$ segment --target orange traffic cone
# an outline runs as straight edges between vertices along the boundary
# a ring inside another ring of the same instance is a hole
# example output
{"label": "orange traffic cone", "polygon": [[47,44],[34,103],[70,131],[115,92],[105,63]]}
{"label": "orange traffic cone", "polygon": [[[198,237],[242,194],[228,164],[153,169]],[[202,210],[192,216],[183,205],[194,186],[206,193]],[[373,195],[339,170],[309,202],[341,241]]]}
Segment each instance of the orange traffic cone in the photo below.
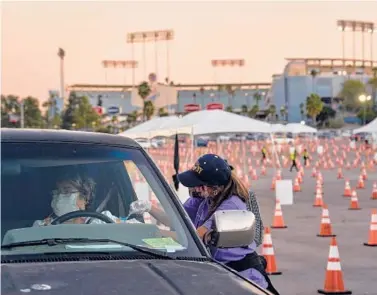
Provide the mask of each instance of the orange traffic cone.
{"label": "orange traffic cone", "polygon": [[369,232],[369,238],[367,243],[364,243],[365,246],[373,246],[373,247],[377,246],[377,209],[373,209],[372,211],[370,227]]}
{"label": "orange traffic cone", "polygon": [[372,195],[371,199],[373,200],[377,200],[377,186],[376,182],[374,182],[373,187]]}
{"label": "orange traffic cone", "polygon": [[341,268],[339,253],[337,245],[336,238],[332,237],[330,245],[326,274],[325,280],[324,289],[317,290],[319,294],[352,294],[352,291],[345,290],[343,278],[343,274]]}
{"label": "orange traffic cone", "polygon": [[261,175],[265,176],[266,174],[266,167],[264,166],[262,166],[261,171]]}
{"label": "orange traffic cone", "polygon": [[274,216],[273,223],[271,227],[272,228],[277,228],[275,229],[282,228],[288,228],[285,225],[281,208],[280,200],[278,199],[276,199],[276,203]]}
{"label": "orange traffic cone", "polygon": [[357,188],[359,189],[363,189],[365,188],[364,179],[363,181],[363,176],[361,175],[360,174],[358,183]]}
{"label": "orange traffic cone", "polygon": [[317,188],[316,191],[316,195],[315,200],[313,206],[314,207],[322,207],[324,203],[323,204],[322,191],[320,188]]}
{"label": "orange traffic cone", "polygon": [[276,177],[273,177],[271,185],[271,190],[273,190],[274,191],[276,187]]}
{"label": "orange traffic cone", "polygon": [[337,177],[338,179],[342,179],[343,177],[342,168],[338,168],[338,173]]}
{"label": "orange traffic cone", "polygon": [[276,262],[273,245],[272,243],[271,232],[269,227],[266,227],[263,242],[262,254],[265,258],[267,262],[266,273],[269,275],[281,275],[282,273],[277,270]]}
{"label": "orange traffic cone", "polygon": [[361,208],[359,207],[357,194],[355,190],[352,191],[352,195],[351,197],[349,210],[360,210]]}
{"label": "orange traffic cone", "polygon": [[352,193],[349,181],[347,180],[346,179],[345,186],[343,196],[347,197],[351,197],[352,195]]}
{"label": "orange traffic cone", "polygon": [[321,220],[320,233],[316,236],[321,237],[334,237],[337,235],[332,234],[332,229],[331,222],[329,217],[329,213],[327,205],[324,204],[322,207],[322,216]]}
{"label": "orange traffic cone", "polygon": [[300,192],[301,190],[301,189],[298,178],[296,178],[294,183],[293,190],[295,192]]}

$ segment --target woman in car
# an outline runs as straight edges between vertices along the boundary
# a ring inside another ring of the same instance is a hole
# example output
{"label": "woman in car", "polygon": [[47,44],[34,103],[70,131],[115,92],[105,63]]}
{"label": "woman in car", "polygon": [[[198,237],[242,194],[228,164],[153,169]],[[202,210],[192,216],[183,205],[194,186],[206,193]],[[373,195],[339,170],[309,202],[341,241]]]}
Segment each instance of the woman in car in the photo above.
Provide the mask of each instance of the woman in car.
{"label": "woman in car", "polygon": [[[63,178],[57,182],[57,189],[52,191],[52,199],[51,204],[52,212],[49,216],[42,220],[36,220],[32,226],[46,226],[51,224],[53,220],[68,213],[81,210],[85,210],[92,199],[94,194],[96,183],[90,178],[77,176],[71,180],[68,178]],[[101,212],[101,214],[106,216],[116,223],[120,223],[125,221],[111,214],[111,212],[106,210]],[[81,224],[87,221],[87,217],[80,217],[78,218],[72,219],[65,222],[66,223]],[[105,222],[99,219],[91,218],[90,223],[93,224],[100,224]],[[130,223],[138,221],[132,219],[126,221]]]}
{"label": "woman in car", "polygon": [[[218,156],[213,154],[206,154],[198,159],[193,168],[178,175],[179,180],[182,184],[190,189],[192,196],[185,202],[184,207],[195,226],[198,234],[202,239],[206,237],[207,232],[211,230],[213,225],[213,215],[216,211],[223,210],[247,210],[247,203],[249,196],[249,192],[245,185],[240,181],[227,162]],[[274,294],[279,294],[272,285],[265,271],[265,265],[262,257],[255,252],[256,245],[255,241],[247,247],[241,247],[226,249],[222,249],[210,247],[211,253],[216,260],[225,264],[239,272],[243,276],[253,281],[262,287],[270,291]]]}

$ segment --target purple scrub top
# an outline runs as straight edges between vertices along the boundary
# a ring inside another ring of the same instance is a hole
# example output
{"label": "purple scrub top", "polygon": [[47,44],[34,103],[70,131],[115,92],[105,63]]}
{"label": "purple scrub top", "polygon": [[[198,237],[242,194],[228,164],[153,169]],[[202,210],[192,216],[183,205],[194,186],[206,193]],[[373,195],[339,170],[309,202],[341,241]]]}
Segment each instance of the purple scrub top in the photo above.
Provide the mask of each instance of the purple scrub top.
{"label": "purple scrub top", "polygon": [[[203,226],[211,230],[212,226],[213,220],[211,217],[205,222],[209,209],[209,199],[190,197],[183,205],[191,220],[196,228]],[[254,242],[247,248],[240,248],[242,247],[223,249],[211,247],[210,251],[214,259],[222,263],[226,263],[232,261],[237,261],[243,259],[246,255],[255,251],[256,247],[256,243]],[[231,196],[231,197],[223,201],[216,211],[221,210],[247,210],[246,204],[237,196]],[[256,283],[263,288],[267,288],[268,284],[263,275],[255,269],[249,269],[244,271],[240,272],[242,276]]]}

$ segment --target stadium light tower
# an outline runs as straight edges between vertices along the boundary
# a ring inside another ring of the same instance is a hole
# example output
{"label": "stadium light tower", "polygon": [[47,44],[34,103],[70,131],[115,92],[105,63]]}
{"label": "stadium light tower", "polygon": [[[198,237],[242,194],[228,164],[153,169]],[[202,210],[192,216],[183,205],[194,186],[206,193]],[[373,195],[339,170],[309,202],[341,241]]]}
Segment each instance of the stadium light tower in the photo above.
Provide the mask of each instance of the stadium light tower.
{"label": "stadium light tower", "polygon": [[124,71],[124,83],[126,86],[126,69],[132,69],[132,87],[136,86],[135,85],[135,77],[134,72],[135,70],[138,66],[138,62],[134,60],[102,60],[102,65],[105,69],[105,75],[106,85],[107,83],[107,70],[108,68],[117,69],[123,69]]}
{"label": "stadium light tower", "polygon": [[245,60],[243,59],[213,59],[212,61],[211,59],[211,64],[214,69],[214,81],[216,84],[216,69],[219,67],[239,67],[240,71],[240,80],[242,80],[242,69],[245,65]]}
{"label": "stadium light tower", "polygon": [[134,43],[142,43],[143,47],[143,79],[147,79],[146,55],[146,42],[154,42],[155,46],[155,73],[158,79],[158,51],[157,42],[162,41],[167,41],[167,75],[166,79],[169,80],[170,71],[169,66],[170,68],[169,59],[169,49],[168,42],[174,39],[174,30],[159,30],[155,31],[132,32],[127,34],[127,43],[131,44],[132,59],[134,59]]}
{"label": "stadium light tower", "polygon": [[[355,60],[356,58],[356,33],[360,32],[361,33],[362,41],[362,57],[363,63],[364,65],[365,57],[365,33],[371,32],[369,33],[373,34],[374,30],[374,23],[372,22],[368,22],[352,20],[338,20],[337,23],[338,29],[343,32],[342,33],[342,43],[343,59],[343,63],[344,65],[345,51],[345,32],[348,31],[352,31],[352,44],[353,48],[352,52],[353,56],[351,57]],[[371,50],[373,50],[373,46],[372,37],[371,40]],[[372,61],[372,56],[371,59]]]}

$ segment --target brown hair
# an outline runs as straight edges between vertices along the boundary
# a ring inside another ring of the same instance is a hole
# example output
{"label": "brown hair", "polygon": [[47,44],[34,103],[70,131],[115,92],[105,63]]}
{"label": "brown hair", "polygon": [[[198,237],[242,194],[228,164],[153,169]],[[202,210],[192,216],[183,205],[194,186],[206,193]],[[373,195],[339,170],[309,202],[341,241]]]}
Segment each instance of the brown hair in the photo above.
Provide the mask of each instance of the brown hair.
{"label": "brown hair", "polygon": [[213,202],[211,202],[211,203],[208,214],[208,215],[206,219],[207,221],[221,204],[223,201],[235,195],[239,197],[243,202],[247,201],[249,197],[249,191],[247,187],[246,186],[236,174],[233,170],[232,170],[230,179],[227,185],[223,187],[221,191],[217,196],[213,198]]}

